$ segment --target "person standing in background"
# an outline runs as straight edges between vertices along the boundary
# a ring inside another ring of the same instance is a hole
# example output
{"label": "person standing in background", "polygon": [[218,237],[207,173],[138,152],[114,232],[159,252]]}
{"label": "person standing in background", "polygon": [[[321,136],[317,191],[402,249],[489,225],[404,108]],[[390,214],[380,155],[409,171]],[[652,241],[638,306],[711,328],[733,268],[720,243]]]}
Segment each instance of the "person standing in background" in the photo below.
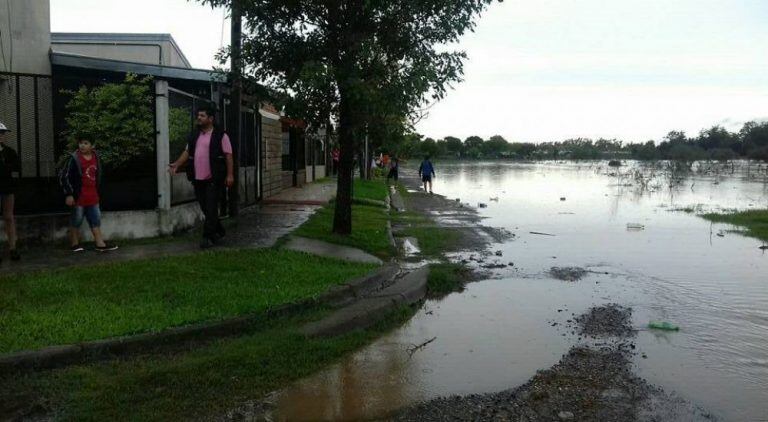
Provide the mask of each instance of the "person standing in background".
{"label": "person standing in background", "polygon": [[4,224],[4,228],[8,244],[10,258],[13,262],[20,260],[20,255],[17,249],[17,235],[15,217],[15,195],[18,185],[18,178],[14,177],[14,173],[18,174],[20,171],[20,161],[17,152],[13,149],[4,144],[6,135],[10,130],[0,121],[0,199],[2,203],[2,209]]}

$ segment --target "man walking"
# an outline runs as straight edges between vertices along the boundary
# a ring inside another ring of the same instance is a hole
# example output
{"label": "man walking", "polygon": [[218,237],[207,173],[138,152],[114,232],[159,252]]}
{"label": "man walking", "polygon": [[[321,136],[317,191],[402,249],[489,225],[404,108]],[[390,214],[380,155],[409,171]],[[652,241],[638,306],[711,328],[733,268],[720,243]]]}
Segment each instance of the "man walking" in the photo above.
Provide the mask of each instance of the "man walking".
{"label": "man walking", "polygon": [[421,163],[419,169],[419,175],[421,178],[424,186],[424,190],[432,194],[432,179],[435,175],[434,167],[430,160],[430,156],[425,156],[424,160]]}
{"label": "man walking", "polygon": [[210,248],[226,234],[219,220],[219,209],[220,195],[224,186],[232,187],[234,183],[232,146],[228,135],[214,126],[215,116],[215,110],[211,107],[203,107],[197,111],[197,130],[190,135],[186,149],[176,161],[169,166],[170,174],[176,174],[179,168],[187,163],[187,176],[194,186],[195,194],[205,218],[203,236],[200,247],[204,249]]}

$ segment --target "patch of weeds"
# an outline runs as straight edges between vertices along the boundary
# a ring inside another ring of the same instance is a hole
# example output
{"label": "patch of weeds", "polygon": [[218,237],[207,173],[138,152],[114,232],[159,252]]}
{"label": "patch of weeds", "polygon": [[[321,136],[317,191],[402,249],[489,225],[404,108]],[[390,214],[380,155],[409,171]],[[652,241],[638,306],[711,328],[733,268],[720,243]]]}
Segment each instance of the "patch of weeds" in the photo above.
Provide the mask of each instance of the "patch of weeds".
{"label": "patch of weeds", "polygon": [[465,265],[458,263],[454,263],[444,262],[430,265],[430,272],[428,278],[428,293],[430,297],[441,297],[453,292],[462,291],[464,285],[470,278],[470,270]]}
{"label": "patch of weeds", "polygon": [[700,215],[704,218],[715,223],[723,223],[745,228],[745,230],[737,232],[768,242],[768,209],[762,209],[760,210],[752,210],[728,213],[711,213]]}
{"label": "patch of weeds", "polygon": [[355,199],[364,200],[385,201],[389,193],[387,185],[381,179],[363,180],[355,177],[353,184],[353,196]]}

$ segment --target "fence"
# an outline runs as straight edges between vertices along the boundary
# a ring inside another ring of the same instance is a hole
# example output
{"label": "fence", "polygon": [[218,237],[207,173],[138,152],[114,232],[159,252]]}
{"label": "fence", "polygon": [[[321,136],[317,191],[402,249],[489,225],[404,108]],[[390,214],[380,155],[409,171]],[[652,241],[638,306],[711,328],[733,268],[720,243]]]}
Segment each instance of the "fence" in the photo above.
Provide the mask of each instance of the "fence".
{"label": "fence", "polygon": [[12,131],[6,134],[5,145],[16,150],[21,162],[21,167],[19,184],[20,188],[17,194],[16,206],[18,214],[32,214],[51,211],[61,207],[58,185],[55,181],[57,167],[54,144],[55,140],[53,118],[53,85],[51,76],[7,73],[0,73],[0,120]]}

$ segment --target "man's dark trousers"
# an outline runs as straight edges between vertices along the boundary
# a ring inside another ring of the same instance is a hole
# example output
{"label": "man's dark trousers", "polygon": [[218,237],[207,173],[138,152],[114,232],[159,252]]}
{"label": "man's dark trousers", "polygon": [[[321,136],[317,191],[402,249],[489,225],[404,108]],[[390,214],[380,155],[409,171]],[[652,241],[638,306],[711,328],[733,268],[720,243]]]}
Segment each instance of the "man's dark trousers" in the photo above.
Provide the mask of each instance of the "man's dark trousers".
{"label": "man's dark trousers", "polygon": [[212,240],[216,240],[225,234],[219,219],[219,202],[221,187],[211,179],[208,180],[196,180],[194,183],[195,195],[205,218],[203,233],[203,237]]}

